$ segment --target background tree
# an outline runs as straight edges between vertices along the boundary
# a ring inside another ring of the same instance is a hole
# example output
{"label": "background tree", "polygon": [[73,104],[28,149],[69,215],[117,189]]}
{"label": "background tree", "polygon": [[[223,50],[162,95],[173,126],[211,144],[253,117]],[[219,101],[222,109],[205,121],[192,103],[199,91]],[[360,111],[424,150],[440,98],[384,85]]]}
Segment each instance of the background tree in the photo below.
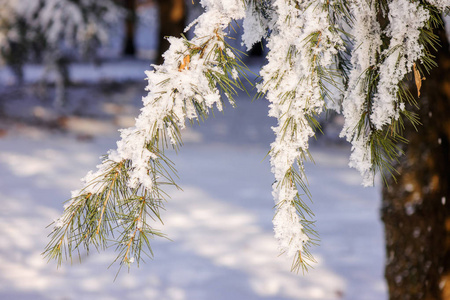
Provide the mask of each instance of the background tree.
{"label": "background tree", "polygon": [[[414,107],[419,105],[421,114],[430,119],[426,106],[432,107],[431,114],[447,112],[447,106],[426,100],[423,105],[408,89],[408,74],[413,77],[417,94],[424,93],[428,88],[422,88],[423,79],[440,63],[441,72],[447,71],[446,46],[437,55],[438,43],[445,39],[441,14],[450,8],[448,1],[417,1],[401,0],[306,1],[276,0],[270,1],[204,0],[205,13],[197,19],[193,39],[169,38],[170,45],[163,64],[148,72],[148,95],[143,99],[144,107],[134,127],[122,131],[118,147],[105,156],[97,171],[89,173],[81,190],[74,191],[63,215],[55,223],[52,239],[46,251],[48,256],[61,261],[63,250],[70,254],[81,246],[87,249],[92,245],[101,248],[107,245],[108,236],[118,231],[120,236],[114,241],[119,253],[117,260],[128,265],[141,258],[142,247],[154,236],[163,236],[152,227],[152,220],[160,220],[159,212],[165,197],[164,186],[177,184],[173,181],[174,166],[164,153],[167,148],[179,149],[182,143],[180,131],[186,126],[185,120],[196,121],[207,118],[213,108],[222,109],[221,94],[233,104],[233,97],[246,78],[246,68],[236,50],[229,46],[227,39],[235,20],[243,19],[244,32],[242,38],[248,49],[263,38],[267,40],[267,62],[260,71],[261,81],[256,85],[260,93],[265,95],[270,103],[269,115],[276,118],[279,123],[273,128],[276,137],[269,154],[275,179],[273,189],[276,211],[273,221],[281,252],[294,256],[293,270],[305,268],[313,259],[308,250],[316,241],[312,212],[305,203],[309,195],[304,163],[309,158],[308,141],[317,128],[316,116],[326,109],[334,109],[343,114],[345,121],[341,135],[353,145],[349,164],[361,173],[364,186],[372,185],[377,171],[381,171],[385,181],[397,173],[395,168],[407,136],[412,139],[411,146],[416,145],[405,126],[418,127],[420,122]],[[439,205],[445,204],[448,191],[448,175],[438,175],[433,174],[417,182],[417,187],[439,193]],[[437,136],[438,132],[448,132],[448,124],[437,119],[428,124],[441,150],[436,157],[448,156],[448,139]],[[414,216],[415,202],[390,201],[386,196],[385,217],[387,227],[393,207]],[[412,268],[412,277],[434,265],[446,275],[445,258],[437,258],[435,265],[424,260],[424,269]],[[409,182],[410,174],[406,171],[400,179],[406,191],[414,191],[416,183]],[[391,241],[402,243],[388,226],[388,250],[401,249]],[[392,272],[388,270],[388,278],[398,283],[408,271]],[[432,218],[437,197],[425,209],[427,218]],[[428,284],[434,288],[444,285],[440,278],[424,276],[435,282]],[[417,296],[406,287],[398,294],[413,299]],[[423,232],[414,228],[412,236],[420,236]],[[442,86],[429,88],[444,91],[448,87]],[[404,254],[395,250],[393,259]],[[432,126],[440,122],[444,124],[436,130]],[[435,233],[446,233],[442,226]],[[421,290],[428,297],[435,293]],[[408,154],[405,159],[414,159],[414,154]],[[430,158],[425,164],[435,164]],[[422,157],[427,152],[421,148]]]}
{"label": "background tree", "polygon": [[98,1],[90,0],[38,0],[34,1],[6,0],[1,0],[0,27],[0,45],[2,57],[15,71],[20,82],[23,80],[23,64],[31,59],[42,59],[48,71],[54,70],[56,74],[56,91],[55,104],[58,106],[62,105],[65,97],[65,87],[69,80],[68,62],[70,57],[77,56],[92,59],[100,45],[108,40],[110,26],[120,19],[121,13],[119,8],[115,1],[111,0]]}
{"label": "background tree", "polygon": [[172,36],[179,36],[183,31],[186,25],[187,13],[187,8],[185,0],[160,0],[156,1],[150,0],[143,1],[133,0],[123,0],[122,2],[127,12],[127,16],[125,20],[125,33],[123,54],[133,56],[136,54],[135,35],[137,20],[137,9],[139,5],[142,5],[156,3],[158,7],[159,22],[158,43],[156,63],[160,64],[164,61],[162,56],[169,46],[169,42],[167,41],[167,37]]}
{"label": "background tree", "polygon": [[157,55],[156,64],[162,64],[164,60],[162,56],[167,50],[170,45],[166,37],[174,36],[178,37],[184,31],[186,24],[187,12],[187,8],[184,0],[158,0],[159,18],[159,25],[158,48]]}
{"label": "background tree", "polygon": [[122,0],[123,4],[127,12],[127,15],[125,19],[125,32],[124,43],[123,54],[133,56],[136,54],[135,37],[136,26],[137,16],[136,10],[137,10],[137,0]]}

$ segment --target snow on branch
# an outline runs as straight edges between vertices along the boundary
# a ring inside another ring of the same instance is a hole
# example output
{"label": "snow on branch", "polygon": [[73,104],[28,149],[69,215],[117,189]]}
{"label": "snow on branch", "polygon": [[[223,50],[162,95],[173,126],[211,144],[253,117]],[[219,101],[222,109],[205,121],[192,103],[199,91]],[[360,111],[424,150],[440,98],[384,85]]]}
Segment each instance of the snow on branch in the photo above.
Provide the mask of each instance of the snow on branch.
{"label": "snow on branch", "polygon": [[386,29],[386,36],[390,39],[389,46],[381,54],[383,60],[379,68],[379,78],[377,94],[374,97],[372,111],[370,118],[376,129],[382,129],[384,125],[390,124],[393,119],[398,119],[400,111],[405,109],[404,104],[398,104],[397,97],[399,83],[407,74],[411,72],[414,64],[417,61],[423,56],[423,46],[419,41],[421,30],[425,25],[430,16],[427,10],[421,7],[419,1],[414,1],[404,0],[402,1],[394,1],[389,4],[389,9],[388,13],[389,21],[389,25]]}
{"label": "snow on branch", "polygon": [[[382,174],[390,172],[393,177],[395,172],[391,165],[401,152],[397,144],[405,140],[401,136],[403,116],[415,125],[419,123],[415,115],[406,110],[406,103],[416,105],[414,98],[404,86],[406,75],[414,71],[419,96],[422,74],[416,67],[422,63],[427,71],[433,64],[427,48],[433,47],[436,39],[432,32],[430,9],[417,1],[401,0],[389,2],[384,9],[380,1],[355,0],[351,2],[351,10],[354,17],[354,23],[352,27],[353,43],[353,49],[351,55],[351,67],[348,86],[344,99],[342,107],[345,123],[340,137],[346,137],[352,144],[352,152],[349,165],[355,168],[362,174],[364,187],[373,185],[375,173],[379,169]],[[387,10],[383,29],[380,20],[385,16],[383,9]]]}
{"label": "snow on branch", "polygon": [[308,208],[302,199],[302,192],[309,196],[303,163],[308,155],[308,141],[314,134],[314,117],[324,109],[326,91],[325,82],[334,82],[330,69],[336,65],[338,52],[344,49],[344,43],[339,33],[330,22],[329,14],[332,9],[326,1],[303,1],[301,4],[295,1],[277,0],[273,2],[276,22],[268,39],[268,62],[261,70],[262,81],[258,87],[261,93],[265,93],[270,103],[269,115],[278,119],[278,125],[273,128],[277,139],[271,146],[271,163],[276,182],[273,186],[273,194],[277,205],[277,209],[273,222],[276,237],[279,241],[281,251],[296,257],[295,268],[304,266],[305,260],[311,259],[307,249],[312,240],[314,233],[304,212],[311,217]]}
{"label": "snow on branch", "polygon": [[427,2],[431,5],[435,6],[440,10],[444,12],[446,9],[450,9],[450,4],[448,0],[428,0]]}
{"label": "snow on branch", "polygon": [[264,0],[260,1],[248,1],[246,9],[246,14],[244,19],[243,24],[242,44],[246,46],[248,51],[257,43],[267,36],[268,28],[273,25],[270,21],[269,10],[270,12],[271,8],[269,4],[269,0]]}
{"label": "snow on branch", "polygon": [[143,98],[143,107],[134,127],[121,130],[121,140],[117,142],[117,150],[111,150],[95,172],[89,172],[84,179],[84,187],[72,193],[72,200],[66,205],[64,215],[55,222],[52,241],[46,249],[47,256],[60,260],[65,246],[70,252],[82,245],[87,249],[91,243],[98,247],[104,247],[107,243],[106,236],[118,230],[120,238],[116,241],[119,254],[118,262],[127,264],[140,260],[141,246],[146,244],[150,250],[148,239],[152,236],[162,236],[159,232],[150,226],[149,221],[160,220],[158,209],[162,207],[165,193],[161,188],[166,185],[176,185],[172,177],[175,172],[172,162],[164,155],[164,148],[171,147],[178,149],[182,144],[180,130],[184,128],[186,119],[192,120],[207,118],[210,110],[215,108],[222,111],[221,92],[233,103],[233,97],[241,87],[238,76],[245,71],[234,51],[226,42],[226,28],[233,19],[242,18],[245,13],[242,1],[213,2],[203,1],[207,11],[196,20],[195,37],[190,41],[183,38],[170,38],[170,47],[164,55],[165,61],[162,66],[153,66],[155,70],[146,72],[148,83],[148,95]]}
{"label": "snow on branch", "polygon": [[370,90],[371,82],[371,76],[374,76],[373,70],[377,65],[377,60],[380,53],[382,44],[381,35],[381,27],[377,20],[378,9],[375,1],[357,0],[351,2],[351,10],[354,16],[354,24],[352,33],[353,37],[353,49],[351,55],[351,63],[352,67],[349,76],[348,87],[344,96],[342,107],[345,123],[340,137],[347,137],[347,140],[352,143],[352,153],[350,159],[350,166],[355,168],[363,175],[363,185],[368,186],[373,184],[374,174],[372,171],[372,155],[368,137],[371,133],[372,129],[366,124],[370,107],[368,102],[369,96],[373,92]]}
{"label": "snow on branch", "polygon": [[270,160],[275,179],[272,192],[276,205],[276,211],[273,221],[275,234],[281,251],[294,257],[293,270],[304,268],[313,260],[308,247],[316,242],[316,233],[313,229],[313,213],[304,202],[304,198],[310,198],[304,164],[309,157],[309,140],[319,125],[314,117],[330,106],[343,114],[345,121],[341,136],[353,144],[350,165],[362,173],[363,185],[372,185],[376,171],[393,173],[392,162],[401,154],[397,143],[405,141],[402,135],[403,116],[416,125],[418,121],[415,115],[406,109],[406,103],[416,105],[415,99],[404,86],[405,77],[413,71],[419,95],[423,73],[435,65],[429,50],[436,47],[438,40],[432,30],[441,25],[438,13],[449,7],[447,1],[421,1],[399,0],[386,1],[366,0],[339,1],[253,0],[200,0],[206,11],[187,28],[195,27],[193,39],[170,37],[171,46],[164,55],[165,63],[146,72],[148,83],[148,95],[143,98],[143,107],[134,127],[122,130],[116,149],[109,152],[95,172],[91,172],[85,177],[83,189],[73,192],[71,200],[66,204],[64,214],[55,223],[52,239],[46,250],[47,256],[60,260],[65,250],[69,254],[83,246],[106,247],[108,236],[115,232],[121,232],[116,242],[121,263],[139,262],[142,246],[151,252],[149,237],[164,235],[151,226],[149,222],[160,220],[159,213],[166,195],[163,189],[165,185],[177,185],[172,177],[176,173],[173,164],[163,153],[170,146],[178,150],[182,143],[180,131],[186,126],[184,122],[207,118],[212,109],[222,110],[221,93],[233,104],[233,97],[242,86],[240,80],[246,69],[235,50],[227,44],[227,29],[232,21],[244,18],[243,43],[249,48],[265,37],[268,43],[267,63],[260,71],[261,80],[257,85],[259,92],[265,95],[270,103],[269,115],[277,119],[277,125],[273,129],[276,139],[271,145]]}

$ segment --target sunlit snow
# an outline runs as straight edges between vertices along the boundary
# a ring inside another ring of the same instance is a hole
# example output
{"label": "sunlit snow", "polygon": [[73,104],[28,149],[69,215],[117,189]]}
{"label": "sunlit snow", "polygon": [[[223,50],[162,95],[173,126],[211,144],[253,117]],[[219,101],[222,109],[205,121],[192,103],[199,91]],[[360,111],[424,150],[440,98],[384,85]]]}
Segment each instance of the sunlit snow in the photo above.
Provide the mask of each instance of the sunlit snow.
{"label": "sunlit snow", "polygon": [[115,257],[111,250],[101,254],[81,255],[82,262],[66,263],[58,270],[54,262],[47,263],[40,254],[48,241],[46,226],[61,214],[62,202],[70,196],[69,191],[80,187],[79,179],[98,161],[98,157],[113,146],[118,136],[112,133],[116,127],[110,123],[111,131],[98,133],[92,142],[77,141],[70,135],[53,134],[35,129],[16,129],[0,140],[0,193],[2,204],[0,223],[0,299],[184,299],[191,300],[306,299],[386,300],[386,290],[383,279],[384,251],[382,228],[378,211],[380,203],[378,188],[361,188],[359,172],[347,168],[349,150],[348,146],[326,146],[319,144],[311,148],[317,165],[306,164],[314,202],[311,206],[317,216],[317,228],[321,236],[321,245],[312,249],[318,264],[305,275],[289,273],[291,260],[279,255],[272,228],[273,204],[271,193],[272,176],[268,160],[264,160],[273,134],[270,128],[274,121],[267,116],[268,104],[264,99],[251,103],[247,97],[240,97],[236,110],[226,106],[224,115],[218,114],[201,127],[188,128],[185,133],[186,143],[178,155],[172,157],[179,171],[179,183],[184,191],[173,191],[163,214],[164,225],[158,225],[173,241],[158,239],[153,241],[154,260],[149,259],[138,268],[133,262],[131,272],[122,271],[114,283],[117,266],[108,267]]}

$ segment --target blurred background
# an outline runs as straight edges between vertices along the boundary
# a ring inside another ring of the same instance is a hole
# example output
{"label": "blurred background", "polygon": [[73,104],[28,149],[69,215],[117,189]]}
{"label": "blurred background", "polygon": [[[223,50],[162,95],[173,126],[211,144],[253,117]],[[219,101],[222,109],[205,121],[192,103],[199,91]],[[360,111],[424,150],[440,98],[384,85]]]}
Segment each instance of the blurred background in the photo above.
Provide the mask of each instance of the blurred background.
{"label": "blurred background", "polygon": [[[179,34],[202,10],[197,1],[171,0],[100,0],[39,0],[29,1],[0,0],[0,160],[0,299],[160,299],[164,300],[243,299],[326,299],[379,300],[388,299],[383,277],[384,261],[384,239],[379,213],[380,197],[378,188],[361,188],[359,173],[348,168],[349,146],[337,138],[342,121],[337,117],[322,122],[325,133],[312,142],[312,154],[316,162],[307,164],[306,169],[314,202],[310,206],[315,213],[321,241],[312,251],[318,262],[305,274],[290,273],[291,259],[279,254],[272,230],[273,204],[271,185],[274,181],[266,155],[274,138],[271,128],[276,122],[267,116],[268,104],[265,99],[252,100],[253,91],[237,96],[235,108],[225,104],[224,113],[217,113],[203,124],[190,126],[183,134],[185,144],[179,153],[171,155],[179,172],[178,183],[184,191],[169,190],[170,198],[162,215],[164,224],[154,224],[172,240],[157,239],[153,241],[154,258],[128,272],[124,268],[115,279],[119,265],[110,265],[115,257],[111,248],[104,253],[81,254],[81,262],[65,262],[59,269],[53,261],[47,262],[41,255],[48,241],[49,224],[62,213],[64,201],[70,197],[70,191],[81,187],[80,179],[100,162],[99,156],[114,148],[119,136],[117,129],[132,126],[141,106],[146,84],[144,71],[161,62],[161,55],[167,47],[164,36]],[[255,74],[264,62],[262,47],[256,47],[244,59]],[[235,40],[234,47],[240,47],[240,40]]]}

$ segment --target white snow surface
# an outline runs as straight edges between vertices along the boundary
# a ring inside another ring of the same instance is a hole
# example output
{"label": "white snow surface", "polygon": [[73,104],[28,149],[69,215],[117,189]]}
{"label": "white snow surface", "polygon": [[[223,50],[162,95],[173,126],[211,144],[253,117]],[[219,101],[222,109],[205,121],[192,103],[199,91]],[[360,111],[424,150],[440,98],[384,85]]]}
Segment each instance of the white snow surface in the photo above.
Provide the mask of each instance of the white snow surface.
{"label": "white snow surface", "polygon": [[245,96],[237,100],[237,109],[226,107],[224,115],[218,114],[201,126],[189,127],[184,132],[185,144],[178,155],[171,155],[179,171],[181,191],[170,190],[171,197],[162,216],[165,225],[155,224],[174,241],[158,239],[152,241],[155,258],[138,267],[133,262],[131,272],[122,271],[114,283],[117,266],[106,269],[115,257],[112,249],[100,254],[93,252],[88,256],[81,254],[82,262],[65,263],[57,270],[55,262],[47,263],[41,255],[51,228],[44,228],[61,214],[63,200],[70,198],[69,191],[80,187],[80,178],[99,161],[98,157],[114,146],[119,134],[113,134],[116,125],[110,124],[111,130],[99,133],[91,142],[75,140],[72,135],[64,135],[22,126],[12,128],[0,140],[0,198],[2,202],[0,221],[0,299],[101,299],[227,300],[272,299],[308,299],[387,300],[383,277],[384,251],[382,228],[378,213],[380,202],[379,192],[376,188],[366,189],[360,186],[360,174],[347,167],[349,151],[348,146],[328,146],[312,145],[311,150],[317,165],[306,164],[310,186],[314,201],[311,207],[316,214],[318,230],[321,236],[321,245],[311,250],[318,262],[306,275],[289,273],[291,259],[279,255],[271,221],[274,213],[271,186],[273,179],[268,160],[263,160],[269,149],[268,145],[273,138],[273,118],[267,117],[268,103],[263,99],[252,103]]}
{"label": "white snow surface", "polygon": [[[148,60],[125,59],[105,61],[98,65],[86,63],[69,64],[69,68],[72,82],[77,83],[83,83],[97,81],[109,82],[134,80],[144,82],[145,76],[144,72],[150,68],[150,63]],[[29,64],[24,66],[24,73],[25,81],[29,83],[36,83],[41,81],[44,76],[44,81],[54,82],[56,75],[52,72],[48,72],[44,66],[36,64]],[[13,74],[9,68],[4,67],[0,69],[0,83],[7,85],[14,84],[16,80]]]}

